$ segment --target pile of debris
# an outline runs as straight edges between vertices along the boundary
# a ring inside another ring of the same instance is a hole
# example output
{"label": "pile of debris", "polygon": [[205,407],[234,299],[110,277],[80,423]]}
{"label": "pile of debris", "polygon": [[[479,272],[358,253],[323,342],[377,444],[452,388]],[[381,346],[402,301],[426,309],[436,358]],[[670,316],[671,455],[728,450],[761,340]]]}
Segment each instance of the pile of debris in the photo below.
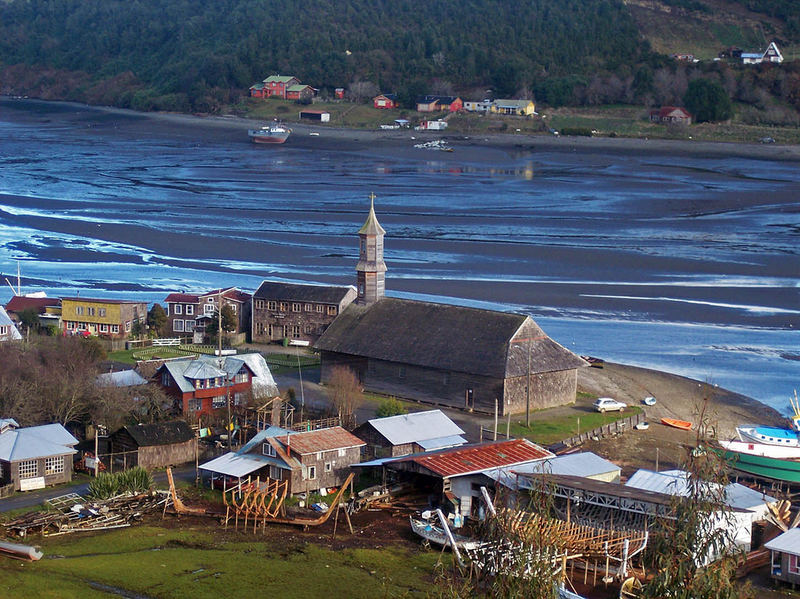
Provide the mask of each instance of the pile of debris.
{"label": "pile of debris", "polygon": [[148,494],[133,495],[122,495],[100,501],[89,501],[74,493],[46,500],[48,510],[30,512],[4,524],[8,534],[23,538],[31,532],[52,536],[82,531],[103,530],[126,527],[141,519],[144,514],[158,510],[165,510],[171,499],[168,493],[156,491]]}

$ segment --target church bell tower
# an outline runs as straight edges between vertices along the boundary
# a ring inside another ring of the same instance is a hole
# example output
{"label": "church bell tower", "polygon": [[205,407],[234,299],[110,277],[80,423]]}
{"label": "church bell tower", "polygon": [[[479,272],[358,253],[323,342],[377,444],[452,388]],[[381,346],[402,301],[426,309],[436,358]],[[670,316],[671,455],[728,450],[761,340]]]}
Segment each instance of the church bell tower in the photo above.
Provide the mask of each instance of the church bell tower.
{"label": "church bell tower", "polygon": [[356,267],[357,275],[357,304],[369,306],[383,298],[385,294],[385,278],[386,266],[383,259],[383,252],[385,231],[378,222],[374,209],[375,194],[370,194],[371,204],[368,216],[364,224],[358,232],[359,238],[359,260]]}

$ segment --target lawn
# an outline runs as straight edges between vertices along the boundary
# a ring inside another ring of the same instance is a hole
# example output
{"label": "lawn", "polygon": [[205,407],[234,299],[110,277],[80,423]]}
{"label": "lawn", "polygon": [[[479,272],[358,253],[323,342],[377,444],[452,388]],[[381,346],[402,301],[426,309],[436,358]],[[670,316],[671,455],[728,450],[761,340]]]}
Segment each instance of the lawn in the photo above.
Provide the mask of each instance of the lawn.
{"label": "lawn", "polygon": [[266,536],[235,533],[189,526],[182,529],[167,529],[151,524],[127,529],[90,534],[36,539],[46,556],[35,564],[4,559],[0,564],[0,596],[75,599],[109,597],[103,589],[124,596],[141,596],[153,599],[195,597],[242,597],[252,595],[256,588],[258,595],[290,598],[349,597],[424,597],[430,587],[438,552],[424,552],[393,546],[376,549],[350,548],[334,549],[283,536],[278,530],[269,531]]}
{"label": "lawn", "polygon": [[[613,422],[643,412],[639,406],[630,406],[623,412],[612,412],[602,413],[591,411],[579,411],[558,415],[553,415],[551,411],[546,410],[532,414],[531,427],[526,427],[523,421],[516,420],[511,422],[511,436],[516,438],[523,437],[542,445],[548,445],[556,443],[576,435],[580,432],[585,432]],[[549,417],[547,412],[551,412]],[[502,431],[506,430],[501,427]]]}

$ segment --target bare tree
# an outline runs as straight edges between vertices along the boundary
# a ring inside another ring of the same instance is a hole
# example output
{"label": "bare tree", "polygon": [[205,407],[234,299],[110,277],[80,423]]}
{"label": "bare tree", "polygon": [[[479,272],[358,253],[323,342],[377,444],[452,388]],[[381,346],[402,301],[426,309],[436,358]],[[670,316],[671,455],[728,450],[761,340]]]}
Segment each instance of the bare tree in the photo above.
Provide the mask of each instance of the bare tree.
{"label": "bare tree", "polygon": [[332,369],[331,376],[326,386],[328,395],[335,413],[341,418],[343,422],[351,424],[355,422],[354,416],[356,409],[360,406],[363,401],[363,391],[356,375],[351,369],[343,366],[337,366]]}
{"label": "bare tree", "polygon": [[355,103],[360,103],[367,99],[372,98],[379,94],[379,89],[377,85],[370,81],[365,81],[356,79],[349,84],[347,94],[349,99]]}

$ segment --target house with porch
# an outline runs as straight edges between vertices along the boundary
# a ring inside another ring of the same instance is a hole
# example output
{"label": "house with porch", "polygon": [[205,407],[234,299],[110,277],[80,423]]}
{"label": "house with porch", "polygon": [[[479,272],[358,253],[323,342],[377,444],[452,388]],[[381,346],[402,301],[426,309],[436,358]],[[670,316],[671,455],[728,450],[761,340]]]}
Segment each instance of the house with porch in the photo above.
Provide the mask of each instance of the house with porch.
{"label": "house with porch", "polygon": [[209,474],[213,478],[224,477],[224,485],[229,486],[248,476],[289,482],[288,494],[309,493],[342,485],[350,473],[350,465],[358,462],[361,450],[365,443],[341,427],[334,427],[303,432],[293,432],[273,426],[260,432],[238,451],[228,453],[201,465],[200,469]]}
{"label": "house with porch", "polygon": [[0,424],[0,486],[12,485],[15,491],[24,491],[44,488],[51,485],[70,482],[73,470],[71,457],[78,452],[73,447],[79,442],[59,423],[28,427],[20,427],[14,419],[1,419]]}
{"label": "house with porch", "polygon": [[251,97],[255,97],[266,98],[275,97],[283,99],[287,99],[287,91],[290,86],[300,85],[300,80],[293,76],[271,75],[262,81],[261,84],[256,84],[250,88]]}

